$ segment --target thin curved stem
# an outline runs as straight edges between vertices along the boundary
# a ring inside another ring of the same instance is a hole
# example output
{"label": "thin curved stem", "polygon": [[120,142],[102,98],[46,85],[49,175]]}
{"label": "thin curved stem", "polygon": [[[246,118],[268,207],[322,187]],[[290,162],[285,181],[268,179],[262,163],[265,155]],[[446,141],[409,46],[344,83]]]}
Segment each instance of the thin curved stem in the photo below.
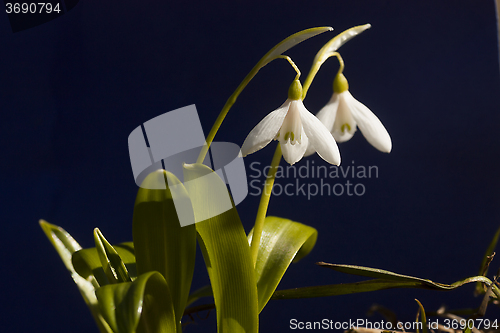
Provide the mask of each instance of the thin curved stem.
{"label": "thin curved stem", "polygon": [[258,253],[264,222],[266,216],[269,203],[274,183],[277,170],[282,156],[281,147],[279,143],[278,144],[274,154],[272,161],[271,166],[268,172],[257,213],[255,224],[253,231],[252,241],[251,246],[251,253],[253,261],[255,267],[257,261]]}
{"label": "thin curved stem", "polygon": [[321,66],[327,59],[333,56],[336,56],[339,62],[340,66],[338,73],[342,73],[344,68],[344,62],[342,58],[338,52],[329,52],[331,53],[327,53],[324,57],[322,57],[321,61],[316,61],[311,68],[309,72],[303,85],[303,93],[302,98],[305,99],[307,93],[310,86]]}
{"label": "thin curved stem", "polygon": [[260,68],[258,63],[247,75],[226,102],[223,108],[219,114],[210,131],[206,139],[206,141],[197,159],[197,163],[202,163],[205,158],[209,148],[217,132],[231,107],[235,103],[237,98],[246,86],[257,73]]}
{"label": "thin curved stem", "polygon": [[290,57],[285,55],[281,55],[276,58],[286,59],[295,70],[297,74],[296,75],[295,80],[298,80],[300,78],[301,72],[299,69]]}
{"label": "thin curved stem", "polygon": [[344,67],[344,62],[342,58],[338,52],[333,52],[335,53],[331,55],[333,56],[336,56],[339,62],[340,67],[337,74],[341,74],[343,72],[345,65]]}

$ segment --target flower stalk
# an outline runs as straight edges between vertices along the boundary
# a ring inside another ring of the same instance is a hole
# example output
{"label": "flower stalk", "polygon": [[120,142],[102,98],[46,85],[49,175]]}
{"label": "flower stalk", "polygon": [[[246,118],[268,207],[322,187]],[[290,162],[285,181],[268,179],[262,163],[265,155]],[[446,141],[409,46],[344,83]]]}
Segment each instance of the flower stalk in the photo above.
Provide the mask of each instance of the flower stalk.
{"label": "flower stalk", "polygon": [[274,183],[277,170],[281,160],[282,155],[281,148],[280,144],[278,142],[271,164],[271,166],[268,172],[261,197],[258,209],[253,233],[251,247],[251,253],[254,266],[255,267],[257,261],[260,242],[261,237],[265,219]]}

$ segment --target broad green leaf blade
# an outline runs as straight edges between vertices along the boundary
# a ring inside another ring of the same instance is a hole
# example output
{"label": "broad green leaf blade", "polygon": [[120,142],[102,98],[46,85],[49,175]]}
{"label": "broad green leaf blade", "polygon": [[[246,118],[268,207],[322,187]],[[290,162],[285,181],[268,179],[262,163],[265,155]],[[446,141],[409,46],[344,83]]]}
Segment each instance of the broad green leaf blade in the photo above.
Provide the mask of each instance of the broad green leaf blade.
{"label": "broad green leaf blade", "polygon": [[[498,228],[491,241],[483,257],[479,271],[478,275],[482,275],[486,276],[486,275],[488,271],[488,265],[489,261],[488,257],[492,255],[497,245],[498,241],[500,237],[500,228]],[[476,291],[475,289],[476,294],[480,294],[480,293],[484,292],[480,283],[479,283],[477,284],[476,285]]]}
{"label": "broad green leaf blade", "polygon": [[98,301],[99,307],[104,318],[108,322],[114,333],[139,333],[143,332],[168,333],[173,333],[177,332],[177,327],[171,295],[166,282],[162,275],[157,272],[151,272],[140,275],[135,281],[108,285],[97,289],[96,294]]}
{"label": "broad green leaf blade", "polygon": [[[110,284],[110,282],[104,271],[96,248],[83,249],[74,253],[72,257],[72,263],[77,273],[85,279],[94,281],[94,285],[97,287]],[[135,254],[133,242],[126,242],[128,243],[115,244],[113,246],[124,263],[127,270],[132,280],[137,277],[137,273],[135,261]]]}
{"label": "broad green leaf blade", "polygon": [[72,262],[74,266],[76,271],[80,276],[93,282],[96,288],[98,287],[107,285],[111,283],[108,278],[103,268],[96,248],[83,249],[74,253],[72,258]]}
{"label": "broad green leaf blade", "polygon": [[223,189],[227,192],[226,184],[209,168],[201,164],[184,165],[184,173],[185,183],[194,207],[195,217],[200,215],[212,217],[196,224],[200,244],[211,283],[217,314],[218,332],[223,333],[258,333],[258,305],[255,275],[247,238],[236,209],[230,202],[232,208],[220,214],[224,209],[226,202],[221,202],[223,198],[212,194],[216,191]]}
{"label": "broad green leaf blade", "polygon": [[64,264],[70,273],[72,278],[78,287],[81,294],[84,300],[88,306],[101,333],[108,333],[112,332],[108,325],[102,317],[99,311],[95,294],[95,288],[93,284],[79,275],[74,268],[71,259],[73,254],[81,249],[81,247],[73,237],[62,228],[42,220],[38,221],[42,229],[60,256]]}
{"label": "broad green leaf blade", "polygon": [[[133,238],[135,250],[137,269],[139,275],[152,271],[158,271],[164,276],[171,293],[179,330],[181,319],[186,305],[193,276],[196,251],[196,230],[194,224],[182,227],[175,206],[181,204],[185,208],[192,209],[187,193],[182,184],[172,173],[164,170],[158,170],[147,176],[138,192],[135,204],[133,218]],[[192,210],[187,213],[194,222],[194,216]]]}
{"label": "broad green leaf blade", "polygon": [[[425,310],[422,304],[416,299],[415,300],[419,306],[420,322],[421,328],[422,326],[423,333],[428,333],[427,322],[425,311]],[[417,326],[417,333],[419,333],[418,324]],[[418,314],[417,317],[418,319]]]}
{"label": "broad green leaf blade", "polygon": [[[310,252],[316,243],[317,235],[316,229],[287,219],[271,216],[265,218],[255,269],[259,302],[259,313],[263,309],[271,297],[291,262],[295,262],[299,260]],[[250,245],[253,235],[253,228],[248,237]]]}
{"label": "broad green leaf blade", "polygon": [[304,83],[303,88],[303,97],[304,99],[310,86],[315,76],[324,62],[336,52],[341,46],[354,37],[367,29],[371,27],[370,23],[365,25],[357,26],[346,30],[334,37],[321,48],[316,55],[313,61],[313,64]]}
{"label": "broad green leaf blade", "polygon": [[100,261],[105,273],[111,283],[131,282],[131,279],[125,265],[123,261],[118,253],[111,244],[107,241],[98,228],[94,228],[94,238],[98,254]]}

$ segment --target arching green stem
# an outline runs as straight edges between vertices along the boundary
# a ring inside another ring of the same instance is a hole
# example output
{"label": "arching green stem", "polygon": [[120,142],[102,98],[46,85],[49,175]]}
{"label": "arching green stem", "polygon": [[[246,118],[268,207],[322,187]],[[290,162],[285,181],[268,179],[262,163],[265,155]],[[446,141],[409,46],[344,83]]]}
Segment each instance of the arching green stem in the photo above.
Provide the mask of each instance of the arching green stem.
{"label": "arching green stem", "polygon": [[296,75],[295,80],[298,80],[300,78],[301,72],[299,69],[290,57],[285,55],[280,55],[280,56],[276,58],[279,58],[286,59],[294,69],[295,70],[297,74]]}
{"label": "arching green stem", "polygon": [[227,114],[239,95],[250,81],[256,75],[260,68],[255,66],[240,84],[234,92],[229,98],[226,102],[223,108],[219,114],[206,139],[206,142],[201,151],[197,159],[197,163],[202,163],[215,136]]}

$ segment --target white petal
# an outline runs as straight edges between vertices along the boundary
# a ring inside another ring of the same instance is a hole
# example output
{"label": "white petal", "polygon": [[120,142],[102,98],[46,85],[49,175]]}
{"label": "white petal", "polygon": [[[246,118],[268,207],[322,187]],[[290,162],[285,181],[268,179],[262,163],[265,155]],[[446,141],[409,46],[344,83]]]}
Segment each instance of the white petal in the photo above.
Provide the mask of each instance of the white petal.
{"label": "white petal", "polygon": [[303,128],[306,135],[309,140],[309,145],[311,145],[318,154],[322,158],[329,163],[336,165],[340,165],[340,154],[336,143],[332,135],[319,119],[310,113],[305,107],[301,101],[298,101],[301,105],[300,111]]}
{"label": "white petal", "polygon": [[392,142],[389,134],[379,119],[364,105],[358,101],[347,91],[346,100],[351,108],[352,115],[359,127],[361,132],[370,144],[371,144],[380,151],[389,153],[392,148]]}
{"label": "white petal", "polygon": [[339,94],[339,106],[337,110],[337,116],[335,117],[335,121],[332,132],[333,136],[337,142],[344,142],[350,140],[356,131],[356,122],[352,116],[349,95],[349,91],[345,91]]}
{"label": "white petal", "polygon": [[308,146],[308,138],[303,129],[301,129],[301,142],[296,142],[294,145],[289,142],[285,142],[280,140],[281,148],[284,159],[291,165],[292,165],[299,161],[303,157],[306,150]]}
{"label": "white petal", "polygon": [[242,146],[241,151],[243,157],[247,155],[255,152],[261,149],[271,142],[276,136],[288,111],[289,105],[291,101],[287,99],[281,107],[270,113],[254,127],[245,140]]}
{"label": "white petal", "polygon": [[315,153],[316,153],[316,151],[314,147],[310,144],[309,144],[304,154],[304,157],[310,156],[311,155]]}
{"label": "white petal", "polygon": [[[332,132],[335,119],[339,102],[339,97],[338,99],[339,94],[334,93],[331,98],[324,107],[320,110],[316,116],[325,126],[330,132]],[[309,156],[317,152],[311,144],[310,144],[304,155],[305,156]]]}
{"label": "white petal", "polygon": [[330,132],[332,132],[335,119],[337,114],[337,110],[339,105],[339,94],[335,93],[333,95],[326,105],[320,110],[316,116],[325,126]]}
{"label": "white petal", "polygon": [[287,114],[282,123],[282,125],[279,131],[279,139],[282,144],[288,142],[293,145],[301,142],[302,130],[302,126],[299,108],[298,109],[296,101],[292,101],[289,106]]}

